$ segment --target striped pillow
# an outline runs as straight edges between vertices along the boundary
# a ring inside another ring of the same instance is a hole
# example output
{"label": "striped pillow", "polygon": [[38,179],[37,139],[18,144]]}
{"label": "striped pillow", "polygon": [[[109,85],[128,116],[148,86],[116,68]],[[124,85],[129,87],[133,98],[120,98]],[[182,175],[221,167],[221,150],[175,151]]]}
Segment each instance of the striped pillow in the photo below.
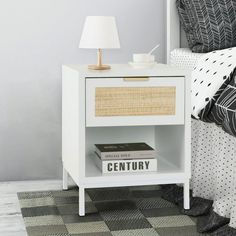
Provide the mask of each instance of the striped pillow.
{"label": "striped pillow", "polygon": [[194,52],[201,53],[210,52],[210,51],[228,48],[236,46],[236,0],[177,0],[177,6],[180,17],[181,24],[183,27],[186,33],[190,49]]}

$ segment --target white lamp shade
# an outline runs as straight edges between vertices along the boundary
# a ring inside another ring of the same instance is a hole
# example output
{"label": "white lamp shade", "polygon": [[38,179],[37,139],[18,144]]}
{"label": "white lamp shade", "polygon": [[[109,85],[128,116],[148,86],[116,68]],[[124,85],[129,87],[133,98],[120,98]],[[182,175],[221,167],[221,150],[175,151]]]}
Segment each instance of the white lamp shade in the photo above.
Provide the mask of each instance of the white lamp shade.
{"label": "white lamp shade", "polygon": [[82,48],[93,48],[97,49],[114,48],[120,48],[120,45],[118,33],[116,24],[115,17],[109,16],[87,16],[85,22],[81,38],[79,47]]}

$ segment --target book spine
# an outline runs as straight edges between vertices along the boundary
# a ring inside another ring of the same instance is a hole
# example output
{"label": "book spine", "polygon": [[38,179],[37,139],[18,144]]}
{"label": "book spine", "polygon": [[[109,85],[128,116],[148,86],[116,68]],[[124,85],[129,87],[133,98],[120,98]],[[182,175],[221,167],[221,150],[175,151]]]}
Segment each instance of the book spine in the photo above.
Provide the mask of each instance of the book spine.
{"label": "book spine", "polygon": [[101,170],[103,174],[107,174],[126,173],[135,173],[152,172],[157,171],[157,159],[150,159],[130,160],[121,160],[117,161],[109,160],[105,161],[101,160],[97,155],[95,158],[95,162],[97,166]]}
{"label": "book spine", "polygon": [[152,150],[153,151],[138,151],[120,152],[105,152],[98,154],[101,158],[103,160],[115,160],[119,159],[121,160],[138,159],[148,159],[155,158],[156,156],[156,152]]}

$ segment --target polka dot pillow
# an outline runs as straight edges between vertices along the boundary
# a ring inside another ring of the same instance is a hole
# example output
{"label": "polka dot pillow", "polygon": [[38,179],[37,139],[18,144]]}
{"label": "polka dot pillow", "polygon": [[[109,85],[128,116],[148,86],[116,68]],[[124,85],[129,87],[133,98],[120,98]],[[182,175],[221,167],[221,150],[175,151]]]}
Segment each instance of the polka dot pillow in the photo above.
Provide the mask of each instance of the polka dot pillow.
{"label": "polka dot pillow", "polygon": [[236,47],[228,49],[220,50],[211,52],[204,55],[199,59],[197,65],[194,69],[192,73],[191,99],[192,107],[192,114],[195,118],[199,119],[199,114],[211,100],[218,91],[221,88],[225,81],[227,81],[232,74],[236,67]]}

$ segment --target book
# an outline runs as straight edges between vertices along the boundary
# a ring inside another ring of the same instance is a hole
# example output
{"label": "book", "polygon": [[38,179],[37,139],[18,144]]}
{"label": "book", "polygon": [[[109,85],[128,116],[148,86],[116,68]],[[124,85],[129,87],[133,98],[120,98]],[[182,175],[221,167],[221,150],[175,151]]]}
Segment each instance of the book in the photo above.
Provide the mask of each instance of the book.
{"label": "book", "polygon": [[96,153],[100,156],[102,160],[115,160],[120,159],[124,160],[131,159],[148,159],[155,158],[156,154],[155,150],[147,144],[145,143],[118,143],[116,144],[95,144],[96,149],[95,150]]}
{"label": "book", "polygon": [[126,160],[102,160],[95,152],[94,159],[95,163],[98,168],[100,169],[103,174],[113,174],[118,173],[116,174],[123,173],[135,173],[152,172],[157,171],[157,159],[154,158],[150,159],[146,159]]}

